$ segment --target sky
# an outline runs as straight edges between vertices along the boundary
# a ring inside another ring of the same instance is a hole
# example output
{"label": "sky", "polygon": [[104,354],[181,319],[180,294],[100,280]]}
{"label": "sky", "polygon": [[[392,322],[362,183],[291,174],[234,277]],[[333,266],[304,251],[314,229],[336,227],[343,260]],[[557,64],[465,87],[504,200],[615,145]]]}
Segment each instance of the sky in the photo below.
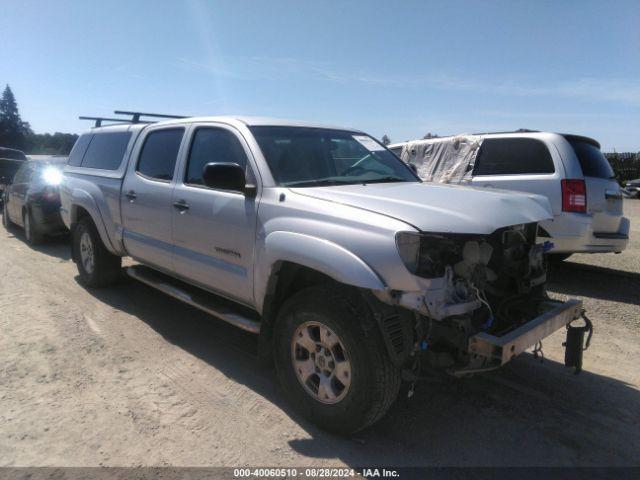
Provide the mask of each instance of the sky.
{"label": "sky", "polygon": [[251,115],[298,119],[361,129],[380,139],[386,133],[393,142],[419,138],[428,132],[441,135],[527,128],[587,135],[599,139],[605,151],[640,151],[640,0],[582,1],[559,0],[457,1],[316,1],[104,0],[0,0],[0,87],[9,84],[16,95],[22,117],[38,133],[61,131],[78,133],[89,127],[78,115],[110,115],[117,109],[192,115]]}

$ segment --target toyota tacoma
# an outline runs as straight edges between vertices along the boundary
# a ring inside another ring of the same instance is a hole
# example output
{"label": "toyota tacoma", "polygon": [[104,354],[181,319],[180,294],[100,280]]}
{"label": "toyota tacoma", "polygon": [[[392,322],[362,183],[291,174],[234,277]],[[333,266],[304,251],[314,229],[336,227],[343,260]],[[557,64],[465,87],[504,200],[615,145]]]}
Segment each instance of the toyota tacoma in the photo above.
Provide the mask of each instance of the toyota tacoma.
{"label": "toyota tacoma", "polygon": [[[580,301],[552,301],[545,293],[546,267],[543,253],[552,246],[536,244],[537,223],[553,217],[547,198],[538,195],[470,187],[422,183],[413,170],[375,139],[361,131],[270,119],[235,117],[195,117],[143,123],[135,115],[130,123],[96,127],[81,136],[72,150],[61,188],[61,213],[72,234],[72,252],[82,283],[91,288],[104,287],[118,280],[124,255],[138,262],[125,270],[129,276],[259,336],[260,357],[274,362],[281,383],[295,407],[323,429],[352,434],[380,419],[396,399],[402,382],[414,382],[426,368],[461,376],[498,368],[561,327],[584,333],[585,328],[568,325],[583,314]],[[567,341],[567,364],[580,368],[582,336]]]}

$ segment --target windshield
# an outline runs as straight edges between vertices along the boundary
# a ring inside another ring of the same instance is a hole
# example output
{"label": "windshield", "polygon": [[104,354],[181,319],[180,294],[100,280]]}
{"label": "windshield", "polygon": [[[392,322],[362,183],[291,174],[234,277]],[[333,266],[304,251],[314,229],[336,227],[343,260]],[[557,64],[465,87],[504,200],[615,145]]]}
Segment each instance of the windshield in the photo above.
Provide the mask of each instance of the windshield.
{"label": "windshield", "polygon": [[419,182],[418,178],[405,164],[378,142],[366,135],[352,132],[320,128],[259,126],[250,128],[260,147],[276,182],[281,186],[300,187],[365,183],[402,182]]}

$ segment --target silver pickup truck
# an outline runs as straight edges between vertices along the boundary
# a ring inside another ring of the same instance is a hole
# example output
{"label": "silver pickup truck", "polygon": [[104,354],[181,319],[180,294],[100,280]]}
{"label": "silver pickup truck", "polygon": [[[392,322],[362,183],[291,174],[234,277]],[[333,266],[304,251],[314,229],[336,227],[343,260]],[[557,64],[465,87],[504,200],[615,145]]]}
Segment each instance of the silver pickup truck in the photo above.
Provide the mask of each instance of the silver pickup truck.
{"label": "silver pickup truck", "polygon": [[[72,232],[72,251],[82,282],[89,287],[102,287],[119,280],[123,255],[140,263],[125,270],[130,276],[258,336],[261,357],[273,361],[284,388],[294,405],[322,428],[343,433],[354,432],[379,420],[394,402],[403,381],[414,382],[426,368],[461,376],[500,367],[556,330],[578,319],[582,310],[580,301],[557,302],[546,297],[544,247],[535,243],[537,222],[553,217],[547,198],[538,195],[422,183],[412,170],[376,140],[361,131],[268,119],[205,117],[94,128],[80,137],[71,153],[61,188],[61,209],[64,222]],[[567,354],[567,364],[580,367],[582,343]]]}

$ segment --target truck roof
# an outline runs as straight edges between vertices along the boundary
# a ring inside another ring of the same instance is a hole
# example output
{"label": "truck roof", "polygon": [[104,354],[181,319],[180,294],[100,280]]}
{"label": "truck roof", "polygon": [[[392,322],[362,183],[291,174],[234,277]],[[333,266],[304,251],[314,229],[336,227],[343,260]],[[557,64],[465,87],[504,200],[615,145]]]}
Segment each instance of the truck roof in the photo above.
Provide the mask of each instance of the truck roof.
{"label": "truck roof", "polygon": [[277,126],[296,127],[321,128],[341,130],[346,130],[361,133],[361,131],[357,129],[304,121],[283,119],[267,117],[237,116],[201,116],[199,117],[189,117],[150,123],[124,123],[91,128],[90,132],[103,131],[126,131],[134,129],[141,129],[149,125],[176,125],[187,124],[197,122],[218,122],[232,125],[257,126]]}
{"label": "truck roof", "polygon": [[198,122],[212,122],[237,123],[241,123],[247,126],[279,126],[298,127],[321,128],[325,128],[343,130],[360,131],[356,129],[305,121],[276,118],[271,117],[245,116],[203,116],[201,117],[191,117],[183,119],[171,120],[159,122],[163,124],[174,124]]}

